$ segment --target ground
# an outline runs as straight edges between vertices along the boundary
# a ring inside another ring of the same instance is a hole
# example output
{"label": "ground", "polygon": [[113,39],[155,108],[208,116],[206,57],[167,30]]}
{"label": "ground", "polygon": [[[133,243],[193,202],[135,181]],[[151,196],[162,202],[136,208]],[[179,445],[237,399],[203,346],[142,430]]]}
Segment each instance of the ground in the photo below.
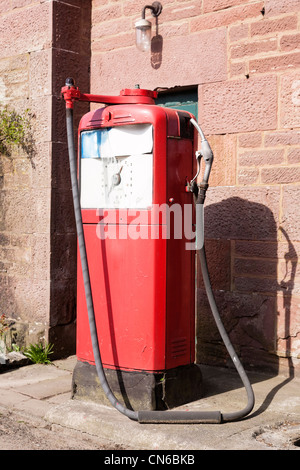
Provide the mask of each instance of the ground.
{"label": "ground", "polygon": [[0,449],[3,450],[122,450],[119,446],[112,447],[98,442],[96,437],[94,438],[88,435],[84,436],[84,433],[77,433],[72,431],[71,436],[69,428],[66,432],[63,428],[58,426],[48,425],[41,421],[34,421],[30,420],[26,417],[1,409],[0,412]]}

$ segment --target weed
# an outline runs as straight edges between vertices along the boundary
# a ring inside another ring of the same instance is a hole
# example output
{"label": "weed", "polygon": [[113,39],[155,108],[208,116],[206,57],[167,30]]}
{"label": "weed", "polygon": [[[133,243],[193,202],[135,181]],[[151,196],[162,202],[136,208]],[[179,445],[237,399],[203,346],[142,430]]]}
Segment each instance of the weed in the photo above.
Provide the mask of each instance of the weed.
{"label": "weed", "polygon": [[25,152],[33,165],[32,157],[35,155],[35,147],[31,125],[31,120],[33,116],[28,109],[22,114],[17,113],[15,110],[11,110],[6,106],[0,110],[0,152],[8,157],[11,157],[12,148],[15,146],[22,148]]}
{"label": "weed", "polygon": [[45,343],[45,346],[41,343],[36,343],[38,344],[30,344],[30,346],[25,349],[23,354],[30,359],[33,363],[40,364],[47,364],[51,363],[51,362],[48,356],[53,353],[53,346],[54,345]]}
{"label": "weed", "polygon": [[16,343],[12,343],[10,348],[8,348],[8,351],[11,352],[22,352],[22,348],[18,345]]}

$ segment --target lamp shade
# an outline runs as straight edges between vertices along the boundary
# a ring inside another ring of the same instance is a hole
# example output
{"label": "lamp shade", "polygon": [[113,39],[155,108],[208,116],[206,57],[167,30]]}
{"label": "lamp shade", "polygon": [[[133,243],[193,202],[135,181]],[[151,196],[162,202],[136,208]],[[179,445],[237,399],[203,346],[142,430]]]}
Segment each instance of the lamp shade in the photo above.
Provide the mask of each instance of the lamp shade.
{"label": "lamp shade", "polygon": [[139,50],[144,52],[149,50],[150,49],[151,39],[151,22],[145,19],[140,19],[135,23],[136,35],[136,45]]}

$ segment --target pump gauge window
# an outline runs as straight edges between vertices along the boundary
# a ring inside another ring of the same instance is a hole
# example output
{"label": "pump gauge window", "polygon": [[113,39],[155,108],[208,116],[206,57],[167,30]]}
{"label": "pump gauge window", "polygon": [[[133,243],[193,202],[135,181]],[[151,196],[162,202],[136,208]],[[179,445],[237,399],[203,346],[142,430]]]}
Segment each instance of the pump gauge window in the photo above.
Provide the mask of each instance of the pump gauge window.
{"label": "pump gauge window", "polygon": [[145,209],[152,205],[153,145],[153,135],[152,124],[138,124],[87,131],[81,133],[80,189],[82,208],[132,208]]}

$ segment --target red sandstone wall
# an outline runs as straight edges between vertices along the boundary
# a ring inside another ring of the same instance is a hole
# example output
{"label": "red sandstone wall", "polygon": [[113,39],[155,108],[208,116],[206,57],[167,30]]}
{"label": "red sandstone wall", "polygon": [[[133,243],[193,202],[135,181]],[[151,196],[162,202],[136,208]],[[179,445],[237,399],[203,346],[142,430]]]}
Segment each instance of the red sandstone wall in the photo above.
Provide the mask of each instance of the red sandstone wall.
{"label": "red sandstone wall", "polygon": [[[88,90],[89,86],[90,42],[90,2],[85,0],[68,1],[12,0],[0,2],[0,104],[9,106],[19,111],[29,108],[34,117],[32,121],[36,151],[31,160],[20,150],[14,151],[10,159],[0,154],[0,313],[14,320],[19,345],[33,343],[43,338],[55,344],[55,352],[58,356],[74,351],[75,339],[76,255],[76,239],[69,176],[65,128],[65,109],[59,94],[67,76],[75,75],[81,86]],[[78,106],[78,112],[85,112],[88,108]]]}
{"label": "red sandstone wall", "polygon": [[[283,371],[292,374],[295,367],[299,372],[300,344],[300,283],[298,259],[300,251],[299,199],[300,193],[300,6],[298,0],[197,0],[162,0],[163,11],[159,18],[158,33],[163,39],[162,49],[151,53],[142,53],[136,50],[134,43],[134,24],[146,2],[140,0],[117,1],[92,0],[92,24],[91,91],[95,93],[118,93],[123,87],[132,87],[138,83],[144,88],[198,85],[199,95],[199,120],[213,147],[215,158],[206,205],[206,229],[208,257],[216,298],[231,337],[243,361],[249,365]],[[211,319],[201,280],[198,287],[198,362],[224,364],[224,350]]]}
{"label": "red sandstone wall", "polygon": [[[17,321],[19,325],[18,339],[23,340],[22,335],[29,341],[34,341],[45,335],[45,328],[49,321],[50,275],[50,215],[51,157],[51,96],[52,92],[51,75],[51,3],[15,0],[11,2],[1,2],[0,11],[0,96],[1,106],[6,104],[20,112],[28,107],[35,116],[32,122],[34,128],[36,155],[30,160],[26,154],[20,150],[13,151],[11,159],[1,155],[1,183],[0,196],[1,200],[0,223],[1,257],[0,268],[0,303],[1,313]],[[39,106],[42,99],[43,107]]]}

